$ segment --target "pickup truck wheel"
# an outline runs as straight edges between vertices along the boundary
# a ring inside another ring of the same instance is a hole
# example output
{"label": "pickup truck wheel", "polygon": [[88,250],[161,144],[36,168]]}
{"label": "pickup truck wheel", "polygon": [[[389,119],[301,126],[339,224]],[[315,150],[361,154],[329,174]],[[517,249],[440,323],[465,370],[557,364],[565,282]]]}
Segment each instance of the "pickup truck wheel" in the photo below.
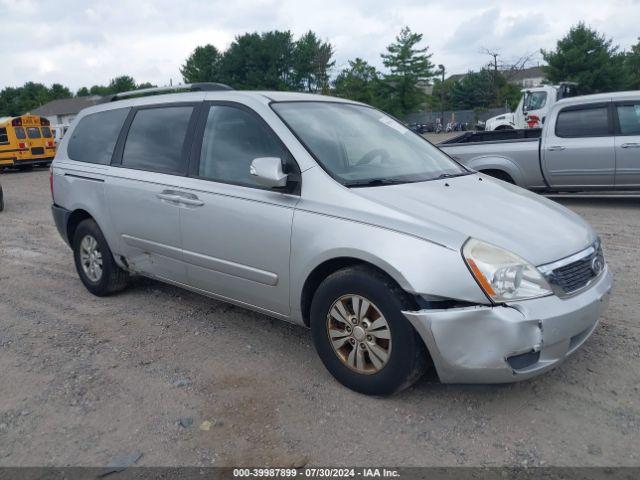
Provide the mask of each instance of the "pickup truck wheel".
{"label": "pickup truck wheel", "polygon": [[515,182],[512,177],[508,174],[502,171],[498,170],[484,170],[480,172],[498,179],[515,185]]}
{"label": "pickup truck wheel", "polygon": [[405,295],[394,283],[376,270],[361,265],[340,270],[327,277],[319,286],[314,296],[311,307],[311,327],[313,340],[317,351],[326,368],[341,383],[351,389],[361,393],[373,395],[388,395],[408,387],[421,377],[426,369],[428,356],[422,341],[401,311],[409,306]]}
{"label": "pickup truck wheel", "polygon": [[76,268],[81,280],[86,288],[96,296],[106,296],[124,289],[128,281],[128,273],[119,267],[116,263],[101,230],[93,219],[86,219],[81,222],[76,229],[72,243]]}

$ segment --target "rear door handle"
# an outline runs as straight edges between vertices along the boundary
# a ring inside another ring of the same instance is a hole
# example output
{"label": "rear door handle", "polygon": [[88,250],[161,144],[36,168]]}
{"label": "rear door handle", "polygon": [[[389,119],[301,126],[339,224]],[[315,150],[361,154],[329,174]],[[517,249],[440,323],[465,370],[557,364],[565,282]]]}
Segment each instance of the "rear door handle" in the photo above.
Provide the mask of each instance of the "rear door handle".
{"label": "rear door handle", "polygon": [[204,202],[200,200],[197,196],[191,193],[171,190],[165,190],[160,193],[156,194],[156,197],[162,200],[167,201],[173,203],[181,204],[194,207],[203,206]]}
{"label": "rear door handle", "polygon": [[550,146],[552,147],[548,147],[548,151],[561,151],[566,149],[566,147],[562,146]]}
{"label": "rear door handle", "polygon": [[195,198],[184,197],[180,197],[178,201],[180,203],[190,206],[198,207],[199,206],[203,206],[204,202],[200,200],[196,197],[194,196]]}
{"label": "rear door handle", "polygon": [[181,197],[173,192],[166,191],[161,193],[156,194],[156,198],[173,203],[177,203],[180,201]]}
{"label": "rear door handle", "polygon": [[621,145],[621,148],[640,148],[640,143],[625,143]]}

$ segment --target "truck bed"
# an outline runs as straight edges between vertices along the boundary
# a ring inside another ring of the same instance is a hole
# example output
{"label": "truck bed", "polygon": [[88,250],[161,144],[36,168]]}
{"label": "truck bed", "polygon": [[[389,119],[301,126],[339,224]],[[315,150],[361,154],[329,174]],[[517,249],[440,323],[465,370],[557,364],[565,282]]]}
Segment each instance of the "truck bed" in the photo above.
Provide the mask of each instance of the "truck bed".
{"label": "truck bed", "polygon": [[447,145],[468,143],[501,142],[528,139],[537,139],[541,137],[542,129],[525,129],[515,130],[511,129],[491,131],[473,131],[465,132],[457,136],[441,142],[437,145]]}
{"label": "truck bed", "polygon": [[468,132],[437,144],[440,149],[459,162],[472,169],[510,181],[522,187],[534,190],[546,189],[547,185],[543,176],[540,163],[540,143],[541,129],[525,129],[523,130],[505,130],[486,132]]}

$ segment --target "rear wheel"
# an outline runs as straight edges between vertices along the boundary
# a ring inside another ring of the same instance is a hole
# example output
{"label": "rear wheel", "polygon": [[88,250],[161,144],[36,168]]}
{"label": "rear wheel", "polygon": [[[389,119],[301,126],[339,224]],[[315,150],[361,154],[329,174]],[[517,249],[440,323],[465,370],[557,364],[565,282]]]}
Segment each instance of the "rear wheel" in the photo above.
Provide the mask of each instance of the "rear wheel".
{"label": "rear wheel", "polygon": [[506,182],[508,183],[515,184],[515,182],[511,176],[504,172],[499,170],[484,170],[480,172],[485,174]]}
{"label": "rear wheel", "polygon": [[388,395],[408,387],[418,379],[426,369],[428,355],[419,337],[401,311],[410,306],[405,293],[392,281],[376,270],[365,266],[356,266],[338,271],[326,278],[317,289],[311,307],[311,326],[314,343],[319,355],[325,366],[336,379],[352,390],[371,395]]}
{"label": "rear wheel", "polygon": [[113,256],[101,231],[93,219],[86,219],[81,222],[76,229],[73,240],[74,257],[76,268],[82,282],[91,293],[98,296],[106,296],[121,290],[125,288],[128,280],[128,273],[122,269],[115,263]]}

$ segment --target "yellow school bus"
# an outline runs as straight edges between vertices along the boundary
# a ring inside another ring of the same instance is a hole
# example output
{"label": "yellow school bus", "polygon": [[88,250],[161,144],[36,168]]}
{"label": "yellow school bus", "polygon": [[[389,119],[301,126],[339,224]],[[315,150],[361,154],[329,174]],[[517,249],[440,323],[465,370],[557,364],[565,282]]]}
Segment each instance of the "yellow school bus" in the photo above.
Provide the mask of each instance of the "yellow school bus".
{"label": "yellow school bus", "polygon": [[35,165],[49,165],[55,156],[55,143],[49,122],[46,118],[35,115],[26,114],[21,116],[0,118],[0,167],[17,167],[22,169],[31,168]]}

